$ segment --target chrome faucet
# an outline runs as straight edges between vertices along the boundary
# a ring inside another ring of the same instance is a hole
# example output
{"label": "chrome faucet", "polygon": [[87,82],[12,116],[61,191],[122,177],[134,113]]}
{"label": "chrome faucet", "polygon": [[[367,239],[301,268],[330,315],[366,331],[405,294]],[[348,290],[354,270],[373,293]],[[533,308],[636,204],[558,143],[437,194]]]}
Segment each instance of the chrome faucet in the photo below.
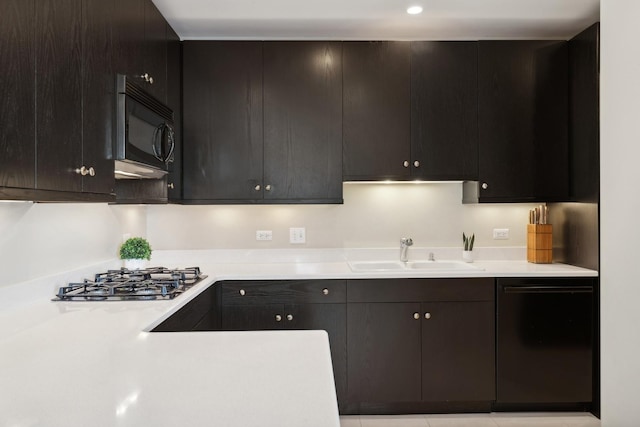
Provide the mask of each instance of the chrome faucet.
{"label": "chrome faucet", "polygon": [[403,262],[407,262],[408,260],[408,247],[413,245],[413,242],[411,238],[401,238],[400,245],[401,252],[400,253],[400,261]]}

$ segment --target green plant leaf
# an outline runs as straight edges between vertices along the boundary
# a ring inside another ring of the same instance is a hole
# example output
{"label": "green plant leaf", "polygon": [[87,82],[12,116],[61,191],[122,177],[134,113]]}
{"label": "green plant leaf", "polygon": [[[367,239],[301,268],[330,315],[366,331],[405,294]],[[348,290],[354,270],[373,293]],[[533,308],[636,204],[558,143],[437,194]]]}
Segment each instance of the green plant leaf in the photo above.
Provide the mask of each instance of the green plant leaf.
{"label": "green plant leaf", "polygon": [[150,260],[152,249],[147,240],[143,238],[139,237],[130,238],[123,243],[120,248],[119,253],[121,259],[143,259]]}

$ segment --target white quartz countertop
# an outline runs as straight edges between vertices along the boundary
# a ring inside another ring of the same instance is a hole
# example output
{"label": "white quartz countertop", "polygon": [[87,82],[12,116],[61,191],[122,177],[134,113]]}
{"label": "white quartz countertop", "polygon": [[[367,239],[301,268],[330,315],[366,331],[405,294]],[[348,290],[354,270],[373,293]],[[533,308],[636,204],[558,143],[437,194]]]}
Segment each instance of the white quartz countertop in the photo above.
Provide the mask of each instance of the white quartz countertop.
{"label": "white quartz countertop", "polygon": [[51,302],[59,286],[120,265],[117,259],[70,272],[0,288],[0,427],[45,426],[49,427],[102,426],[217,426],[340,427],[327,336],[324,331],[280,331],[153,333],[147,332],[218,280],[406,277],[529,277],[598,276],[596,271],[559,264],[530,264],[521,260],[477,260],[473,273],[436,273],[417,271],[354,273],[347,261],[389,258],[395,251],[156,251],[151,263],[172,268],[198,265],[208,277],[176,299],[168,301]]}

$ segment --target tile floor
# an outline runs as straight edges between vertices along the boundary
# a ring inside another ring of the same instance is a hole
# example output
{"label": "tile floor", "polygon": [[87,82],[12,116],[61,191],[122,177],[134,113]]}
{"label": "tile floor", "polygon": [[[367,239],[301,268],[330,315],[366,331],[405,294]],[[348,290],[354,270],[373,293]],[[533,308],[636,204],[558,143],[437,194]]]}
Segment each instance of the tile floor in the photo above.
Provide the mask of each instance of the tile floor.
{"label": "tile floor", "polygon": [[485,414],[435,414],[413,415],[377,416],[340,416],[341,427],[600,427],[600,420],[589,413],[500,413]]}

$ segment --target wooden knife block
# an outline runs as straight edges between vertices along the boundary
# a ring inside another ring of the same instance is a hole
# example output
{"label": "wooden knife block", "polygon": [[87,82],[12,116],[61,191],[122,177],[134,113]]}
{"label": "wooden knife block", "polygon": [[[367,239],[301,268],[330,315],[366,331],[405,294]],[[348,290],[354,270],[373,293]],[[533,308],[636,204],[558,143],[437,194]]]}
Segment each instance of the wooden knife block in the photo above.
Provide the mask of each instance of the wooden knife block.
{"label": "wooden knife block", "polygon": [[533,263],[552,263],[553,233],[552,224],[527,224],[527,261]]}

